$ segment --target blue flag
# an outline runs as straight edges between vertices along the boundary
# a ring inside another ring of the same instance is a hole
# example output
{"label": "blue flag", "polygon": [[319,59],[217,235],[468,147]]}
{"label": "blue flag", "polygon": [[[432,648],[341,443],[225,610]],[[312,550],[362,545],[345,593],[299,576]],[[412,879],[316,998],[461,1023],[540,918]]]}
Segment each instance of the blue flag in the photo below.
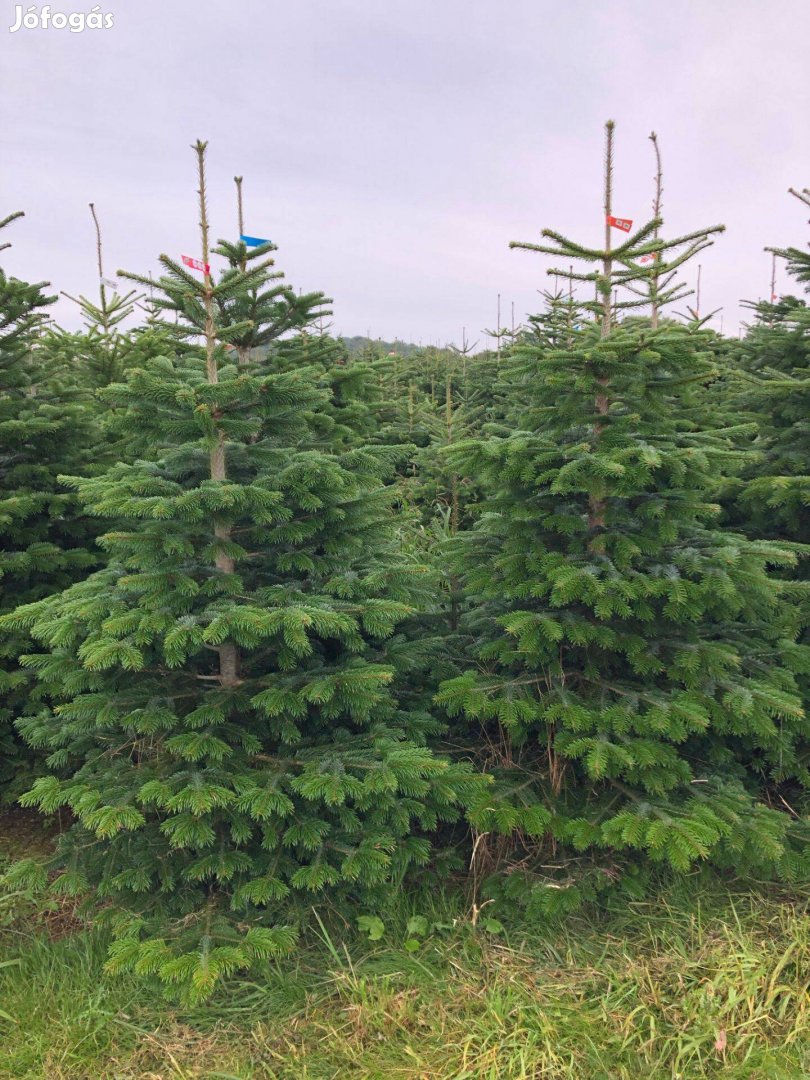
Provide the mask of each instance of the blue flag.
{"label": "blue flag", "polygon": [[254,247],[269,243],[269,240],[245,235],[241,235],[240,238],[247,246]]}

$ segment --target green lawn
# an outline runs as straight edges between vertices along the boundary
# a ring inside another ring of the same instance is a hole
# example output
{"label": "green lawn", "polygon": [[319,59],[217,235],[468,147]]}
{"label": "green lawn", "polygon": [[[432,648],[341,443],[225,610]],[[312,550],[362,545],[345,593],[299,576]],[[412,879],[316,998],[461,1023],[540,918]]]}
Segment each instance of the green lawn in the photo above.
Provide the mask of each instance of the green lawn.
{"label": "green lawn", "polygon": [[[694,882],[623,910],[572,918],[562,928],[503,936],[474,931],[449,902],[435,901],[389,917],[382,939],[372,943],[350,928],[338,934],[333,916],[294,962],[268,968],[261,978],[238,980],[203,1007],[179,1009],[146,986],[103,974],[105,940],[63,908],[37,918],[27,911],[14,918],[10,899],[0,912],[0,1009],[11,1019],[0,1019],[0,1077],[21,1080],[188,1080],[192,1078],[302,1080],[401,1078],[411,1080],[510,1080],[728,1077],[743,1080],[798,1080],[810,1075],[810,933],[805,895]],[[423,915],[429,928],[416,952],[403,948],[407,915]],[[40,841],[34,832],[23,838],[25,848]]]}

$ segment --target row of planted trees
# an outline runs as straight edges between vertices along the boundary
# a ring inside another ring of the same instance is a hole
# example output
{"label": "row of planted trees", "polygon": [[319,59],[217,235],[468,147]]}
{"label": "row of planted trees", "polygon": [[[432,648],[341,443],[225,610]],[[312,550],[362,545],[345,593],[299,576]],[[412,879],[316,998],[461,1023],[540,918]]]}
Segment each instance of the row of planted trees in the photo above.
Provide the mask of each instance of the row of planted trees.
{"label": "row of planted trees", "polygon": [[[548,230],[535,248],[562,258],[566,282],[499,354],[424,350],[413,356],[349,355],[320,329],[329,300],[292,290],[274,267],[273,246],[210,241],[203,142],[197,144],[202,278],[165,255],[159,280],[133,275],[134,293],[82,304],[93,328],[79,335],[47,328],[44,289],[0,275],[0,566],[2,570],[0,768],[5,797],[60,817],[61,833],[52,859],[20,862],[6,873],[7,885],[81,894],[113,925],[112,966],[158,977],[191,997],[207,994],[221,977],[291,949],[315,896],[359,912],[407,880],[438,879],[521,920],[549,915],[613,887],[639,890],[657,865],[674,874],[704,864],[799,880],[810,871],[808,813],[810,726],[804,712],[810,652],[801,637],[808,609],[802,547],[808,537],[808,314],[801,298],[760,305],[745,340],[728,342],[694,321],[669,319],[665,305],[684,294],[673,275],[719,228],[668,240],[661,217],[660,157],[653,219],[619,245],[590,249]],[[604,216],[611,217],[613,125],[608,124]],[[797,281],[808,281],[808,255],[783,251]],[[143,326],[126,330],[138,289],[145,288]]]}

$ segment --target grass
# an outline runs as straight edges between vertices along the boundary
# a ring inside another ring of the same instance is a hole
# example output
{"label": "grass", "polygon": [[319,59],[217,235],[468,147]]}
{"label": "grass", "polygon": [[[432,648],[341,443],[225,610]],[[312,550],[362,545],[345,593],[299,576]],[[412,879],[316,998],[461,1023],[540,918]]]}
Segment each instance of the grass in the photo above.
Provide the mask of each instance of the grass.
{"label": "grass", "polygon": [[687,883],[682,889],[617,912],[571,919],[561,928],[522,939],[474,933],[466,922],[453,927],[453,904],[440,898],[424,902],[420,914],[439,926],[413,954],[403,949],[405,914],[393,918],[381,941],[372,942],[348,931],[343,940],[327,929],[292,963],[269,967],[257,978],[238,980],[202,1008],[178,1009],[144,984],[103,975],[105,940],[93,929],[27,919],[0,932],[0,966],[0,999],[0,1047],[0,1077],[18,1080],[377,1080],[618,1080],[719,1077],[731,1080],[798,1080],[810,1075],[810,926],[807,896],[702,884],[698,893]]}

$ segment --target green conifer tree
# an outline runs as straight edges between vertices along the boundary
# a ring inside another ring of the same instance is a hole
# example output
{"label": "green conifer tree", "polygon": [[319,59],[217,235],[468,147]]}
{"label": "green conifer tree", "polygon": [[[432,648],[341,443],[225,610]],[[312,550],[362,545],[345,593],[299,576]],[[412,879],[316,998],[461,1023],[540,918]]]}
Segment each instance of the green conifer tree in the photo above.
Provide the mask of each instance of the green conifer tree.
{"label": "green conifer tree", "polygon": [[[228,265],[216,283],[212,273],[204,167],[206,143],[197,142],[202,280],[164,254],[156,304],[178,314],[176,350],[130,372],[126,385],[113,390],[152,447],[151,459],[118,465],[93,480],[70,479],[90,513],[119,523],[103,539],[109,566],[61,595],[21,609],[3,621],[7,628],[30,631],[43,648],[24,659],[50,696],[50,707],[26,719],[25,733],[34,745],[49,748],[52,774],[38,781],[24,801],[47,812],[69,805],[76,819],[53,860],[63,870],[54,887],[81,892],[93,888],[115,916],[112,968],[154,975],[193,999],[206,995],[220,978],[292,947],[300,914],[326,888],[333,897],[366,895],[428,857],[428,833],[454,806],[470,782],[468,772],[435,757],[425,744],[430,720],[401,712],[389,688],[396,671],[385,642],[409,611],[411,567],[393,544],[386,478],[394,453],[356,449],[338,455],[306,448],[307,432],[326,398],[311,370],[266,373],[237,350],[263,343],[282,303],[284,319],[294,299],[264,300],[279,284],[266,250],[254,258],[221,241]],[[14,881],[43,871],[24,863],[13,872]]]}
{"label": "green conifer tree", "polygon": [[61,348],[80,370],[80,377],[94,386],[105,386],[122,378],[128,364],[136,362],[132,351],[137,336],[120,328],[134,313],[140,299],[136,290],[121,291],[118,283],[104,277],[103,248],[101,229],[94,203],[89,203],[96,236],[96,256],[98,276],[98,301],[92,300],[82,295],[74,297],[67,293],[62,294],[75,303],[83,314],[86,329],[84,334],[71,334],[59,329],[51,348]]}
{"label": "green conifer tree", "polygon": [[[807,652],[793,642],[796,626],[767,567],[793,560],[783,548],[719,530],[711,494],[734,446],[729,431],[700,429],[703,387],[713,370],[706,331],[664,319],[656,330],[647,321],[620,316],[650,302],[649,291],[623,299],[622,285],[649,282],[653,271],[640,265],[641,254],[658,253],[656,274],[663,275],[715,230],[701,230],[670,242],[655,235],[661,223],[652,219],[613,251],[607,224],[604,249],[588,248],[547,229],[547,243],[514,245],[598,265],[596,272],[569,275],[596,286],[595,322],[573,331],[563,347],[539,347],[530,340],[516,349],[510,372],[513,397],[526,402],[510,435],[455,447],[450,456],[459,470],[487,481],[478,527],[460,536],[455,549],[467,592],[466,630],[471,651],[469,669],[444,685],[438,699],[456,720],[455,731],[496,774],[497,786],[471,815],[476,828],[491,839],[475,846],[477,859],[496,850],[491,834],[510,836],[509,858],[519,866],[549,864],[561,844],[566,857],[528,883],[519,871],[492,880],[544,910],[614,880],[632,849],[683,872],[700,860],[801,873],[802,861],[788,841],[789,818],[766,805],[765,789],[787,780],[810,784],[800,747],[808,732],[792,669],[807,665]],[[613,124],[608,124],[604,214],[611,217]]]}
{"label": "green conifer tree", "polygon": [[[802,641],[810,642],[810,439],[810,312],[805,299],[790,294],[751,304],[756,318],[727,360],[725,377],[715,389],[725,409],[753,420],[756,428],[749,465],[724,492],[729,521],[752,537],[792,542],[800,556],[798,565],[786,573],[804,631]],[[810,290],[810,255],[795,247],[775,252],[787,260],[788,274]],[[810,679],[801,681],[806,707],[810,707]],[[810,194],[791,191],[802,201],[810,205]],[[806,745],[804,761],[810,768],[810,745]]]}
{"label": "green conifer tree", "polygon": [[[57,483],[57,475],[65,466],[81,471],[88,463],[93,443],[92,418],[77,389],[66,381],[41,337],[48,307],[57,299],[45,293],[46,283],[30,284],[6,275],[0,268],[0,613],[64,588],[97,560],[92,548],[92,529],[75,510],[75,497]],[[30,757],[22,755],[13,728],[14,719],[30,707],[31,678],[17,666],[15,657],[25,648],[26,635],[19,634],[0,642],[0,800],[20,793],[11,779],[30,767]],[[19,212],[0,222],[1,229],[23,215]]]}

